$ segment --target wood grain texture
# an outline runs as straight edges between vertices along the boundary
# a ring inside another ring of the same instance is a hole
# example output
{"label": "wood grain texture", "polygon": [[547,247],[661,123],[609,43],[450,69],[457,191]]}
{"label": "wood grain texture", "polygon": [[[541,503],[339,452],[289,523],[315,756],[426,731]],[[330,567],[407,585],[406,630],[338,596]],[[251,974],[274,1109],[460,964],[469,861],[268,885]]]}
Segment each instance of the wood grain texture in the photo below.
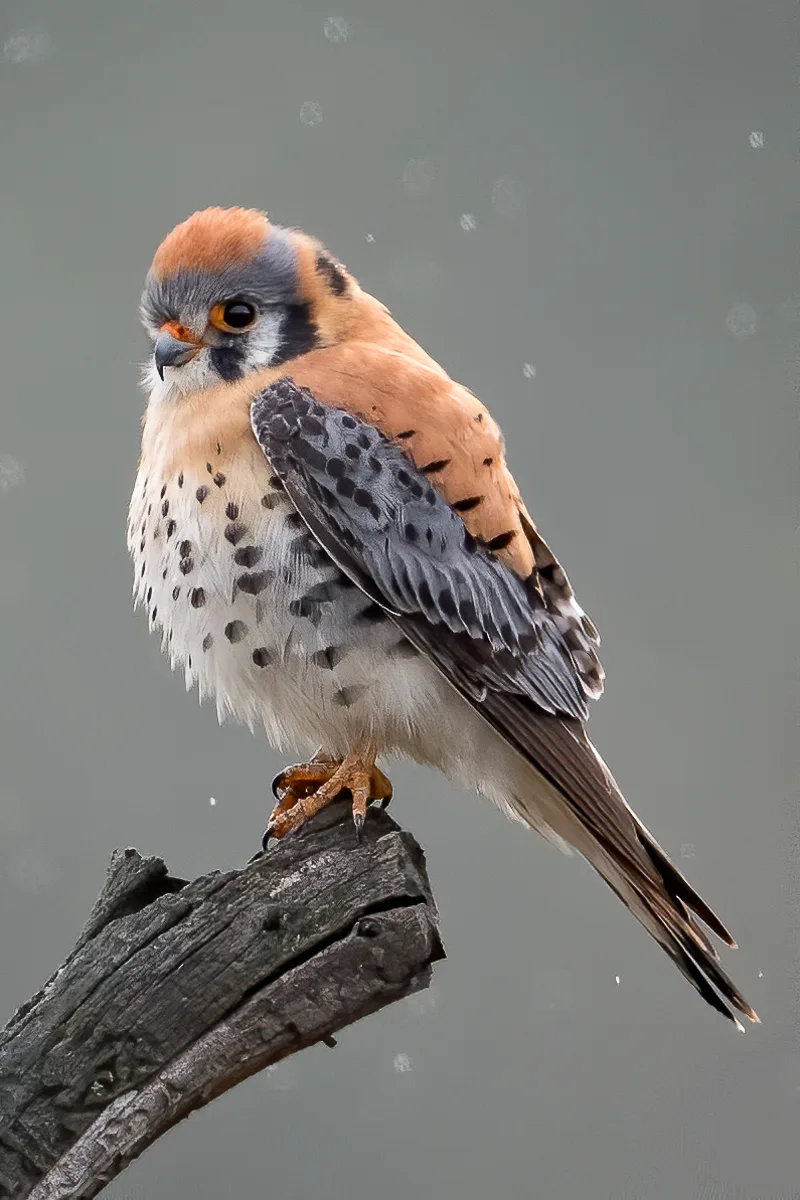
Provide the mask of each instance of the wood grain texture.
{"label": "wood grain texture", "polygon": [[338,803],[325,810],[307,831],[239,870],[215,872],[188,882],[171,877],[161,859],[141,857],[135,850],[115,851],[102,893],[72,953],[42,990],[17,1012],[0,1035],[0,1199],[5,1200],[85,1200],[98,1194],[128,1163],[175,1123],[245,1078],[399,998],[428,986],[433,962],[444,956],[420,846],[383,812],[371,811],[360,847],[356,845],[347,805]]}

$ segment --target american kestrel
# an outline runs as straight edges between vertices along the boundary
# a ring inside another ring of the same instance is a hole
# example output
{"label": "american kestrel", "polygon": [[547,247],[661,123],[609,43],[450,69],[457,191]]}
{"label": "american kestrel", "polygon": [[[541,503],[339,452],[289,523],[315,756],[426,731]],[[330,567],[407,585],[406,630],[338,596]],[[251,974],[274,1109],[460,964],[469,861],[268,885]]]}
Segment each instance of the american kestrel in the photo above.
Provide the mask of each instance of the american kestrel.
{"label": "american kestrel", "polygon": [[431,358],[314,238],[270,223],[260,210],[209,208],[177,226],[156,251],[142,299],[142,320],[155,346],[144,380],[149,394],[139,467],[130,507],[127,542],[135,565],[135,596],[187,684],[215,697],[218,713],[264,729],[276,746],[301,748],[309,759],[279,775],[267,835],[278,838],[297,828],[343,790],[349,790],[358,831],[371,801],[388,802],[392,786],[376,764],[379,757],[404,754],[475,790],[564,850],[575,847],[601,875],[709,1004],[741,1027],[734,1010],[757,1022],[757,1015],[721,968],[705,927],[733,947],[730,934],[633,813],[584,730],[590,704],[604,686],[596,630],[578,603],[562,566],[536,529],[506,464],[502,434],[484,405]]}

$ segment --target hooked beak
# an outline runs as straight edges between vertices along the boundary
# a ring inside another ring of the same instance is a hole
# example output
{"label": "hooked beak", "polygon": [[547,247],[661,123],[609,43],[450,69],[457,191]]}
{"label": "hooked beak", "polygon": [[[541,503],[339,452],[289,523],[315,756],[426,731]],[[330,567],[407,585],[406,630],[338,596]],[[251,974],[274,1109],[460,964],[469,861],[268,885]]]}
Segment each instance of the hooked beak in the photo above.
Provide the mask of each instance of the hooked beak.
{"label": "hooked beak", "polygon": [[191,360],[201,349],[201,345],[187,337],[176,337],[174,332],[166,324],[160,331],[156,339],[154,349],[154,362],[160,378],[164,379],[164,368],[168,366],[175,367],[183,365]]}

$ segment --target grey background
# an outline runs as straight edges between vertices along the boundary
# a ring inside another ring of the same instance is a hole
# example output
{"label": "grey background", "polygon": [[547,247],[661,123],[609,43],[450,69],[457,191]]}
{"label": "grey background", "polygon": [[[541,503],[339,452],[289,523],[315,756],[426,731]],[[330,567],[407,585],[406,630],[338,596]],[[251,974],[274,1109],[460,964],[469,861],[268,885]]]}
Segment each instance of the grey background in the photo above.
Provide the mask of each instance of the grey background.
{"label": "grey background", "polygon": [[319,1047],[247,1083],[167,1136],[108,1192],[115,1197],[441,1198],[591,1200],[769,1200],[800,1195],[796,809],[796,432],[792,380],[799,321],[794,5],[677,0],[348,1],[340,10],[286,1],[6,0],[0,19],[0,622],[0,1020],[35,991],[71,946],[117,844],[162,854],[185,875],[241,862],[258,844],[278,755],[186,696],[131,608],[124,530],[142,407],[136,368],[147,349],[135,308],[153,249],[175,222],[208,203],[253,205],[320,235],[428,350],[487,401],[506,431],[511,463],[528,503],[602,632],[609,689],[592,717],[593,734],[637,810],[732,927],[743,948],[725,959],[765,1022],[742,1039],[704,1006],[594,874],[424,770],[395,767],[396,813],[426,847],[449,953],[431,991],[345,1032],[336,1051]]}

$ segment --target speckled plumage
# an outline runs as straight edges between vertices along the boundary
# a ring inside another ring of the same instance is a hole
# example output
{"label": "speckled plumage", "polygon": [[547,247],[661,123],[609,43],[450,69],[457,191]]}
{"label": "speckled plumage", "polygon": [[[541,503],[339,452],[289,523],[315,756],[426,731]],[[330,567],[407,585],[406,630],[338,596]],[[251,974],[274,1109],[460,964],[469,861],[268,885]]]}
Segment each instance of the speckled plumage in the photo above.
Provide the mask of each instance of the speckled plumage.
{"label": "speckled plumage", "polygon": [[[360,789],[377,755],[402,754],[431,765],[476,790],[565,850],[574,847],[597,869],[708,1002],[734,1021],[733,1009],[758,1019],[721,968],[702,923],[733,945],[724,926],[668,859],[629,807],[584,731],[589,702],[603,691],[596,630],[575,599],[565,571],[537,532],[506,464],[502,435],[486,408],[432,359],[314,238],[270,225],[262,213],[210,209],[179,225],[158,249],[143,298],[142,319],[157,345],[145,378],[149,401],[127,531],[137,598],[189,686],[216,699],[218,713],[265,729],[273,743],[358,767]],[[306,818],[291,798],[275,826],[287,830]]]}

